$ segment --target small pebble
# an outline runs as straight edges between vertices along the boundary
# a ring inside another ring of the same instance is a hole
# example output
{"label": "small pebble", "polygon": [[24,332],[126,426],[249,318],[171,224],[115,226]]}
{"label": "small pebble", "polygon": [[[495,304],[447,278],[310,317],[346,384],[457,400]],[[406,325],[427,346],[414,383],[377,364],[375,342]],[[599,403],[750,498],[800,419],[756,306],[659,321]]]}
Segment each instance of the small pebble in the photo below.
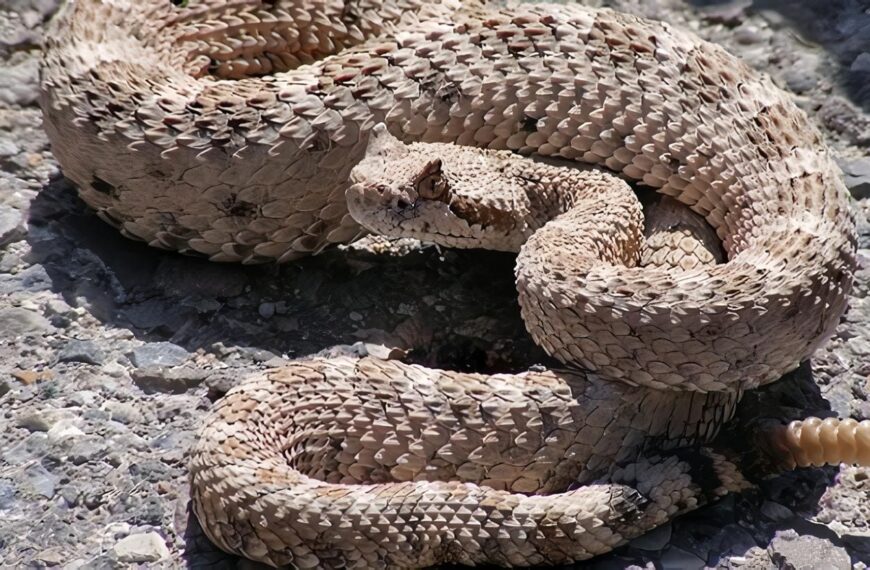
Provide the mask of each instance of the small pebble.
{"label": "small pebble", "polygon": [[264,302],[259,305],[258,311],[261,317],[268,319],[275,315],[275,304],[270,302]]}

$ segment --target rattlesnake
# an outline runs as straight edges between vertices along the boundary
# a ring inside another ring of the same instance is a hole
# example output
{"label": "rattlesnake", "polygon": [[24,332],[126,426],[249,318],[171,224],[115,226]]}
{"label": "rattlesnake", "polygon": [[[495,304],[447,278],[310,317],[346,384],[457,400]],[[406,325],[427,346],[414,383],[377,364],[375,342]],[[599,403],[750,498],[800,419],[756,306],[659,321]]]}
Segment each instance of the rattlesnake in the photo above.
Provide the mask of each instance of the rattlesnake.
{"label": "rattlesnake", "polygon": [[[531,206],[548,210],[506,249],[519,250],[518,285],[530,333],[551,355],[591,372],[552,371],[488,377],[429,370],[392,361],[313,358],[248,380],[218,403],[191,454],[193,506],[208,535],[224,549],[278,566],[417,566],[445,561],[521,564],[556,563],[597,555],[714,496],[746,486],[725,456],[691,446],[710,442],[744,391],[774,380],[806,358],[833,330],[846,302],[856,262],[854,224],[838,170],[814,126],[773,83],[718,48],[662,23],[586,7],[532,5],[499,10],[451,0],[196,1],[179,8],[161,0],[74,0],[65,6],[49,34],[42,85],[45,126],[59,162],[102,218],[154,246],[207,255],[215,261],[286,261],[360,235],[345,198],[351,172],[364,156],[374,124],[382,121],[403,141],[449,142],[596,164],[681,201],[715,228],[729,261],[684,270],[637,266],[638,216],[607,202],[580,211],[558,197]],[[870,423],[812,421],[770,438],[796,464],[842,459],[868,461]],[[572,168],[501,155],[528,184],[546,187]],[[463,214],[476,240],[522,209],[482,209],[467,200]],[[443,174],[426,159],[409,163],[412,177],[396,187],[417,192],[394,210],[425,209],[418,183]],[[373,143],[369,158],[386,166],[376,177],[360,166],[361,183],[350,190],[351,203],[379,184],[389,191],[389,163]],[[594,210],[592,233],[577,233],[577,225]],[[475,171],[481,184],[493,169]],[[428,203],[440,197],[427,185]]]}

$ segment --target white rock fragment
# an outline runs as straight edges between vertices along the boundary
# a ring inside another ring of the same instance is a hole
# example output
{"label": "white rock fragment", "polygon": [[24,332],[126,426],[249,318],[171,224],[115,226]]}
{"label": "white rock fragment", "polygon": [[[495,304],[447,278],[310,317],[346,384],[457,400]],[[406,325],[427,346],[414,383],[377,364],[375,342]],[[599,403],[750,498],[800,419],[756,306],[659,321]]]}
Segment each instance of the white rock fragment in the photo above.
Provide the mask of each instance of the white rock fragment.
{"label": "white rock fragment", "polygon": [[134,563],[155,562],[169,557],[169,551],[162,537],[157,532],[149,532],[147,533],[133,534],[124,538],[117,542],[113,548],[113,552],[120,562]]}

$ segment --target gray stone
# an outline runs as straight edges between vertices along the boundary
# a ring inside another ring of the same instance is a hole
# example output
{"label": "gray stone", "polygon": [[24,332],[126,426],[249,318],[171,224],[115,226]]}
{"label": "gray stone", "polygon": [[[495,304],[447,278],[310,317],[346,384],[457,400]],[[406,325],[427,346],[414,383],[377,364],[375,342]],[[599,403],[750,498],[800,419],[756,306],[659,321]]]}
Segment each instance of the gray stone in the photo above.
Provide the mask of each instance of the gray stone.
{"label": "gray stone", "polygon": [[755,546],[745,551],[742,555],[729,556],[720,560],[717,568],[732,570],[770,570],[772,567],[770,557],[766,549]]}
{"label": "gray stone", "polygon": [[866,73],[870,73],[870,52],[863,52],[855,58],[850,66],[850,71],[855,72]]}
{"label": "gray stone", "polygon": [[205,371],[186,366],[172,368],[142,368],[131,371],[131,376],[138,387],[147,394],[160,393],[181,394],[201,384],[209,374]]}
{"label": "gray stone", "polygon": [[782,76],[790,90],[795,93],[801,94],[811,90],[818,85],[818,76],[804,67],[790,67],[784,71]]}
{"label": "gray stone", "polygon": [[668,544],[671,538],[672,532],[672,525],[668,523],[657,528],[631,541],[630,545],[641,550],[652,551],[658,551],[664,549]]}
{"label": "gray stone", "polygon": [[0,139],[0,158],[7,158],[15,155],[19,153],[21,149],[14,141],[7,139]]}
{"label": "gray stone", "polygon": [[843,171],[845,184],[852,194],[855,199],[863,199],[870,198],[870,158],[863,158],[854,160],[842,159],[837,161]]}
{"label": "gray stone", "polygon": [[832,95],[823,98],[821,106],[818,111],[817,116],[827,128],[841,134],[848,142],[858,145],[864,145],[870,142],[870,118],[860,112],[856,106],[843,97]]}
{"label": "gray stone", "polygon": [[107,401],[102,405],[102,410],[108,412],[111,419],[124,424],[135,424],[143,422],[144,417],[140,410],[135,405],[125,402]]}
{"label": "gray stone", "polygon": [[264,363],[276,358],[277,355],[270,351],[255,347],[238,347],[238,353],[249,358],[255,362],[260,363]]}
{"label": "gray stone", "polygon": [[706,566],[705,561],[690,553],[682,549],[672,546],[662,553],[661,560],[661,566],[662,570],[701,570]]}
{"label": "gray stone", "polygon": [[74,416],[70,411],[47,408],[49,409],[32,410],[25,412],[18,417],[16,423],[21,427],[33,432],[47,432],[60,422],[66,420],[71,420]]}
{"label": "gray stone", "polygon": [[23,473],[24,477],[23,482],[26,489],[35,494],[41,495],[46,498],[52,498],[55,493],[56,486],[61,478],[46,470],[41,464],[37,463],[27,467]]}
{"label": "gray stone", "polygon": [[711,6],[705,6],[701,11],[702,17],[709,22],[714,23],[723,24],[729,26],[736,26],[742,23],[746,17],[746,9],[752,5],[752,0],[732,0],[715,4]]}
{"label": "gray stone", "polygon": [[80,439],[73,444],[67,453],[69,460],[75,465],[81,465],[102,457],[106,452],[106,446],[104,440],[98,437],[87,437]]}
{"label": "gray stone", "polygon": [[792,528],[784,531],[779,531],[770,543],[768,550],[772,560],[781,570],[815,570],[819,568],[820,561],[824,561],[824,568],[832,570],[851,570],[852,566],[850,558],[845,549],[834,545],[827,539],[806,535],[800,536]]}
{"label": "gray stone", "polygon": [[132,324],[138,328],[146,330],[150,330],[167,325],[179,317],[179,307],[170,305],[161,299],[152,299],[125,308],[123,313]]}
{"label": "gray stone", "polygon": [[42,457],[47,454],[48,444],[48,439],[46,433],[37,432],[30,434],[20,442],[7,448],[0,447],[0,458],[9,465],[20,465]]}
{"label": "gray stone", "polygon": [[80,494],[80,490],[74,485],[65,485],[58,490],[58,493],[70,507],[77,505]]}
{"label": "gray stone", "polygon": [[101,399],[98,393],[91,390],[79,390],[69,396],[69,402],[74,405],[82,407],[95,407]]}
{"label": "gray stone", "polygon": [[189,357],[189,353],[182,347],[169,342],[154,342],[137,347],[133,349],[129,356],[133,365],[138,368],[169,367],[180,365]]}
{"label": "gray stone", "polygon": [[707,541],[707,553],[708,559],[726,555],[730,553],[741,555],[752,549],[757,547],[757,542],[749,532],[738,524],[732,523],[724,526]]}
{"label": "gray stone", "polygon": [[261,317],[268,319],[275,315],[275,303],[269,302],[264,302],[259,305],[258,311]]}
{"label": "gray stone", "polygon": [[11,508],[14,502],[16,490],[14,486],[10,480],[6,479],[0,479],[0,513]]}
{"label": "gray stone", "polygon": [[163,538],[155,532],[148,532],[129,535],[116,543],[113,548],[113,553],[120,562],[133,563],[137,563],[156,562],[165,559],[169,557],[169,551]]}
{"label": "gray stone", "polygon": [[6,3],[10,10],[18,12],[23,12],[32,10],[43,16],[46,16],[56,11],[60,3],[60,0],[9,0]]}
{"label": "gray stone", "polygon": [[58,421],[48,430],[47,434],[48,438],[51,443],[57,443],[72,438],[78,438],[85,435],[83,431],[77,427],[78,420],[66,418]]}
{"label": "gray stone", "polygon": [[[38,42],[39,36],[31,30],[27,29],[26,25],[16,13],[10,13],[0,13],[0,48],[5,48],[32,45]],[[0,54],[4,54],[4,50],[0,49]],[[7,48],[6,53],[9,53]]]}
{"label": "gray stone", "polygon": [[764,38],[756,26],[744,26],[736,30],[734,37],[739,44],[746,45],[750,45],[760,43]]}
{"label": "gray stone", "polygon": [[3,247],[11,243],[22,239],[24,235],[25,221],[24,213],[22,211],[0,203],[0,247]]}
{"label": "gray stone", "polygon": [[28,105],[36,102],[39,94],[38,86],[39,76],[39,60],[35,58],[28,58],[24,52],[20,52],[13,55],[7,63],[0,62],[0,103],[5,103],[11,105]]}
{"label": "gray stone", "polygon": [[52,281],[45,268],[41,265],[34,265],[21,272],[17,275],[22,288],[30,292],[34,292],[47,291],[51,289]]}
{"label": "gray stone", "polygon": [[794,517],[793,511],[787,507],[778,503],[771,501],[764,501],[761,507],[761,513],[773,521],[780,522]]}
{"label": "gray stone", "polygon": [[643,566],[638,565],[636,559],[628,559],[615,555],[603,557],[598,557],[588,566],[584,564],[581,566],[586,570],[656,570],[655,564],[651,561]]}
{"label": "gray stone", "polygon": [[8,339],[20,336],[41,334],[55,329],[48,320],[41,315],[33,311],[18,307],[8,307],[6,308],[0,308],[0,328],[4,333],[4,338]]}
{"label": "gray stone", "polygon": [[57,357],[60,362],[78,362],[96,365],[102,364],[105,358],[103,351],[92,341],[71,340],[58,351]]}
{"label": "gray stone", "polygon": [[63,563],[67,559],[60,547],[47,549],[42,551],[35,556],[36,560],[44,564],[45,566],[50,567],[57,566]]}

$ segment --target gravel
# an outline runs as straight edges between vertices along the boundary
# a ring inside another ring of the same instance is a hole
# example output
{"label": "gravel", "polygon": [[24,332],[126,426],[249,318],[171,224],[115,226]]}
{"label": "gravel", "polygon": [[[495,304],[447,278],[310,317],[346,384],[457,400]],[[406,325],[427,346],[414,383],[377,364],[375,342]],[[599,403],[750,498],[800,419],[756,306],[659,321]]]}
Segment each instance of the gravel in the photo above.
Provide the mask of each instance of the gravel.
{"label": "gravel", "polygon": [[[411,361],[463,370],[509,371],[550,362],[526,335],[517,307],[511,255],[422,247],[412,240],[391,241],[374,238],[281,268],[229,266],[173,255],[124,239],[85,208],[60,174],[43,132],[37,101],[38,60],[46,18],[57,9],[57,0],[9,0],[0,7],[0,434],[0,568],[260,568],[215,550],[188,512],[186,456],[199,422],[215,400],[245,376],[315,352],[404,356]],[[693,29],[773,76],[820,125],[842,168],[859,214],[861,267],[849,310],[835,335],[806,367],[743,399],[737,424],[761,413],[870,416],[870,227],[865,218],[870,209],[870,17],[859,0],[792,2],[784,0],[589,0]],[[730,497],[680,518],[608,555],[576,567],[597,569],[652,568],[863,568],[870,557],[870,469],[847,467],[798,471],[760,482],[757,490]]]}

